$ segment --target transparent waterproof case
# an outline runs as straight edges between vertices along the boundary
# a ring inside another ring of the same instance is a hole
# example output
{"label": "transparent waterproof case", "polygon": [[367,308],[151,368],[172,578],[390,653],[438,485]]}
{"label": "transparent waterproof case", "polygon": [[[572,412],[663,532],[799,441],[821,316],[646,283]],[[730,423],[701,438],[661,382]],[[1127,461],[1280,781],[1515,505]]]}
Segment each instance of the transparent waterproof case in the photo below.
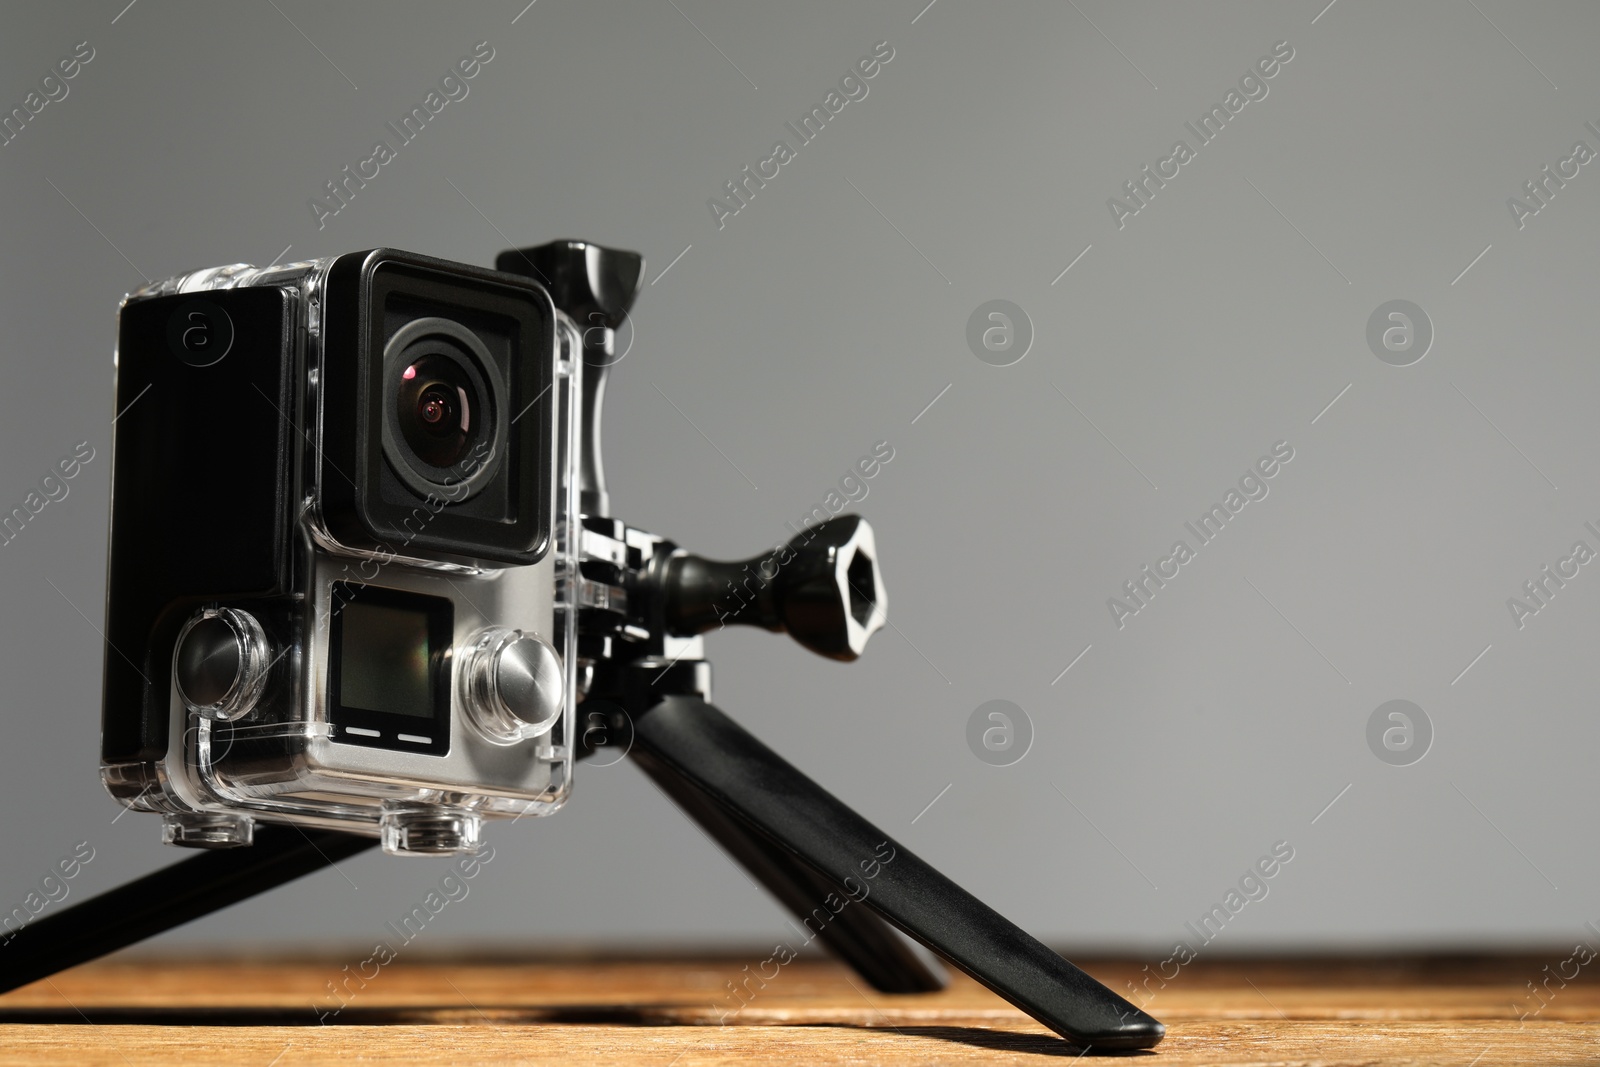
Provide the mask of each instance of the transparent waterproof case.
{"label": "transparent waterproof case", "polygon": [[127,807],[163,813],[168,842],[213,847],[248,843],[256,819],[379,835],[390,852],[433,853],[475,848],[484,819],[546,814],[561,806],[572,784],[576,684],[575,612],[559,601],[576,573],[577,460],[582,364],[577,330],[533,280],[383,249],[279,267],[228,266],[185,274],[130,293],[119,314],[102,767],[104,784]]}

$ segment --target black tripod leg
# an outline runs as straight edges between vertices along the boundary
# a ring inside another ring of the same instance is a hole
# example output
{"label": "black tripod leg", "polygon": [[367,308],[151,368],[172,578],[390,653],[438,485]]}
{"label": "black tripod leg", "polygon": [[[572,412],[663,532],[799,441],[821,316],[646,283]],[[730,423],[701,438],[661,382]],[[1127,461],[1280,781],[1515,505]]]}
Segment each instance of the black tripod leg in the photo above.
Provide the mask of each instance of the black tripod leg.
{"label": "black tripod leg", "polygon": [[714,800],[805,861],[833,883],[869,886],[864,903],[915,939],[1073,1043],[1105,1049],[1150,1048],[1165,1036],[1162,1024],[1088,976],[936,871],[794,768],[714,706],[695,698],[669,697],[634,719],[635,749],[666,763]]}
{"label": "black tripod leg", "polygon": [[301,831],[294,827],[259,827],[251,847],[204,852],[35,921],[7,936],[0,933],[0,994],[135,943],[271,889],[376,845],[378,840],[334,831]]}
{"label": "black tripod leg", "polygon": [[945,980],[924,962],[881,919],[866,909],[845,907],[836,914],[826,904],[831,896],[836,905],[848,898],[847,890],[823,877],[721,809],[694,781],[683,776],[674,764],[658,758],[636,745],[632,755],[638,764],[670,798],[811,931],[814,927],[823,944],[878,991],[886,993],[921,993],[942,990]]}

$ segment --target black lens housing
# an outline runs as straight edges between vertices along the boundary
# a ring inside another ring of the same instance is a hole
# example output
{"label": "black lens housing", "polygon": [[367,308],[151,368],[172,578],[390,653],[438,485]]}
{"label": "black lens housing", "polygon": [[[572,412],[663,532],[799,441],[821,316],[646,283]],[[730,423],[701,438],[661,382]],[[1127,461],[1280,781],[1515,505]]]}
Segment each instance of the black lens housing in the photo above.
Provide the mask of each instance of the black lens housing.
{"label": "black lens housing", "polygon": [[496,566],[535,564],[548,552],[552,537],[556,448],[553,380],[556,354],[554,307],[547,293],[532,279],[388,249],[339,256],[329,271],[319,389],[322,440],[317,465],[319,512],[324,529],[338,544],[388,557]]}

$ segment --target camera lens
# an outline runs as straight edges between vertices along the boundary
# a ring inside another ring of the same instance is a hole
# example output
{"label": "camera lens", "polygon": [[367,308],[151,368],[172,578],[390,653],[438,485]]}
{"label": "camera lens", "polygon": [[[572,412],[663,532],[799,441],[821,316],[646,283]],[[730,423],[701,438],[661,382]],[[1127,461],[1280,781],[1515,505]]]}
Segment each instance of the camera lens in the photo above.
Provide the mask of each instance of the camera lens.
{"label": "camera lens", "polygon": [[391,468],[408,487],[423,496],[457,504],[473,495],[491,478],[504,450],[500,441],[498,379],[494,376],[493,363],[482,341],[462,323],[437,317],[417,319],[403,325],[386,344],[384,358],[384,388],[387,392],[382,441]]}
{"label": "camera lens", "polygon": [[428,354],[405,366],[395,398],[395,413],[404,442],[416,456],[429,465],[447,470],[455,467],[468,457],[482,427],[478,414],[481,404],[470,381],[459,363],[447,356]]}

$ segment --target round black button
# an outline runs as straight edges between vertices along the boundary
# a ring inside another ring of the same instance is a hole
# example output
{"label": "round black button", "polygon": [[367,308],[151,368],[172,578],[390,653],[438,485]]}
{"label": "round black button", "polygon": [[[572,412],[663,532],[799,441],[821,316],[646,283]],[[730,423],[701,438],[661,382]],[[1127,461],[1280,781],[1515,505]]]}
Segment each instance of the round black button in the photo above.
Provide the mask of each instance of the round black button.
{"label": "round black button", "polygon": [[173,667],[173,681],[187,709],[206,718],[223,722],[235,720],[253,710],[263,694],[271,664],[269,642],[258,621],[246,611],[226,607],[202,610],[180,631]]}
{"label": "round black button", "polygon": [[215,707],[226,698],[239,682],[244,656],[238,636],[232,627],[220,616],[211,616],[198,621],[189,628],[177,652],[175,671],[180,694],[190,707]]}

